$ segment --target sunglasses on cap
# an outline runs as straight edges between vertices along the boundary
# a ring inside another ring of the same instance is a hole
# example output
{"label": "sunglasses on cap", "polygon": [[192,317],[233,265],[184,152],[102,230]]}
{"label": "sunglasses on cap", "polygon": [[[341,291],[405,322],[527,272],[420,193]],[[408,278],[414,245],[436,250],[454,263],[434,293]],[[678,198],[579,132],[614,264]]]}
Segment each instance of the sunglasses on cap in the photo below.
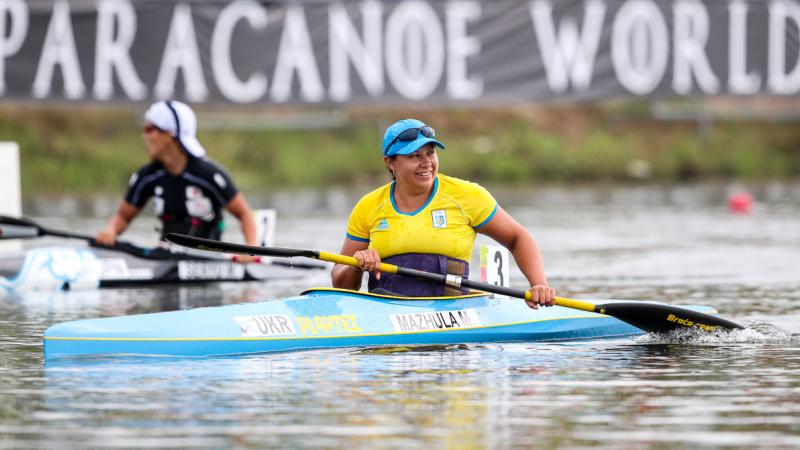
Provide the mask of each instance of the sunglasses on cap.
{"label": "sunglasses on cap", "polygon": [[152,124],[147,123],[143,127],[143,132],[148,134],[155,131],[161,132],[165,132],[162,129]]}
{"label": "sunglasses on cap", "polygon": [[407,129],[401,132],[388,144],[384,150],[384,155],[388,154],[388,150],[398,141],[403,142],[409,142],[413,141],[417,139],[419,134],[421,134],[425,137],[430,138],[435,138],[435,130],[431,127],[426,125],[422,127],[412,128]]}

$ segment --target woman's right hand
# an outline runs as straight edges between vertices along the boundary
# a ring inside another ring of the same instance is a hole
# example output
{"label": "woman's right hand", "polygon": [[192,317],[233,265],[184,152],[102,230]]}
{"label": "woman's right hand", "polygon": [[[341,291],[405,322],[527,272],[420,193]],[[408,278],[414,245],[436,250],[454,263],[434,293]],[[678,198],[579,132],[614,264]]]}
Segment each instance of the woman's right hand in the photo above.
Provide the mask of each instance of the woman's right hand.
{"label": "woman's right hand", "polygon": [[381,272],[380,271],[381,259],[377,250],[370,248],[357,251],[352,256],[358,260],[361,269],[366,271],[375,273],[375,278],[379,280]]}

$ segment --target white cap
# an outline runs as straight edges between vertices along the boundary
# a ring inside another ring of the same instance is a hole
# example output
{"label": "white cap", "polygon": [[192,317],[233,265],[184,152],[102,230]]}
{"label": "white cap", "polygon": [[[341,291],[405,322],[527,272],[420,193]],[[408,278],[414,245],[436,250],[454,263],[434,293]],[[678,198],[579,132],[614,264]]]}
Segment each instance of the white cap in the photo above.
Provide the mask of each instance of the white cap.
{"label": "white cap", "polygon": [[202,157],[207,153],[196,137],[197,121],[196,115],[190,107],[184,103],[178,101],[170,100],[168,101],[160,101],[152,104],[145,114],[144,119],[159,128],[165,131],[169,131],[180,143],[185,150],[191,155],[198,158]]}

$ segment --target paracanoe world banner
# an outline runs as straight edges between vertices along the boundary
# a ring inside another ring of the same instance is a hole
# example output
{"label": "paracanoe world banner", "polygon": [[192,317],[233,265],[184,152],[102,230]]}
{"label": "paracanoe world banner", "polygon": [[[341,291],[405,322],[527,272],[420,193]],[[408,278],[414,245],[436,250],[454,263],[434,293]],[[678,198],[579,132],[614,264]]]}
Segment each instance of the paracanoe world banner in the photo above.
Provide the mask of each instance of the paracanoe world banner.
{"label": "paracanoe world banner", "polygon": [[800,0],[656,0],[410,1],[314,1],[28,0],[0,0],[0,57],[0,99],[26,101],[116,103],[175,98],[194,103],[245,104],[250,105],[311,104],[413,105],[503,104],[531,102],[591,101],[613,97],[652,96],[756,95],[795,96],[800,92]]}

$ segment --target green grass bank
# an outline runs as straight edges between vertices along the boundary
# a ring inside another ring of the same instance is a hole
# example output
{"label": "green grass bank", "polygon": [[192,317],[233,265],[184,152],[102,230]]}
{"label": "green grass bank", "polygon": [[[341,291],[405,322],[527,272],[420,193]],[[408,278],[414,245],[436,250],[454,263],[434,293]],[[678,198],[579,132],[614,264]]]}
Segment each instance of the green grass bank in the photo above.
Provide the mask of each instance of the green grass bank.
{"label": "green grass bank", "polygon": [[[227,167],[243,190],[329,186],[372,186],[387,178],[380,156],[380,142],[385,126],[398,118],[417,117],[436,127],[437,136],[449,147],[439,154],[443,173],[489,184],[624,182],[678,182],[710,178],[752,180],[797,178],[800,174],[800,127],[796,121],[759,119],[661,120],[654,118],[647,103],[627,103],[613,105],[587,106],[512,107],[507,109],[394,111],[352,110],[342,114],[345,118],[339,126],[317,129],[275,127],[272,122],[286,113],[279,111],[254,111],[248,118],[248,128],[224,128],[219,126],[220,110],[199,110],[199,138],[212,157]],[[0,141],[16,141],[20,144],[23,192],[26,197],[67,193],[122,192],[130,174],[147,160],[141,137],[141,108],[44,107],[27,105],[0,104]]]}

